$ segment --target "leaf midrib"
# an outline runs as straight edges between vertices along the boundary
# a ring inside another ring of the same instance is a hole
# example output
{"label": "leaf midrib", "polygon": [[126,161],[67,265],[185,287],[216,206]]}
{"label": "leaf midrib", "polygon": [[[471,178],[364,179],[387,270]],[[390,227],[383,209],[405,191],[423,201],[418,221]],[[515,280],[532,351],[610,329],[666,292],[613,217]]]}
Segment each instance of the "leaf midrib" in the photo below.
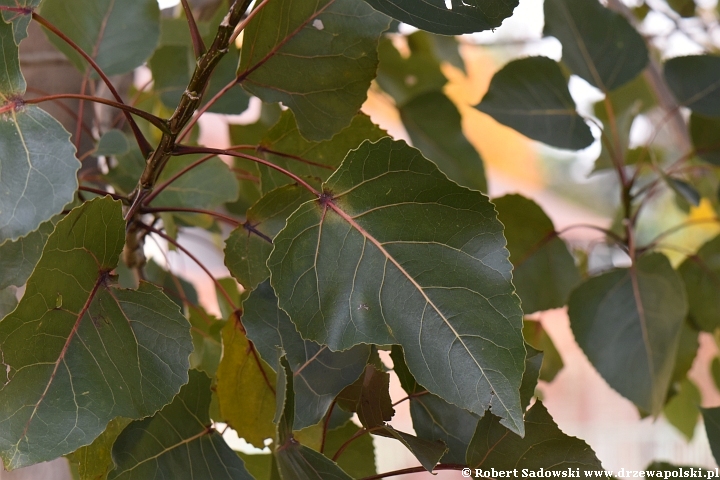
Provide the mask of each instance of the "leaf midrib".
{"label": "leaf midrib", "polygon": [[[411,283],[422,296],[427,303],[433,308],[463,347],[494,392],[496,390],[493,384],[487,376],[483,368],[467,346],[462,337],[452,325],[441,311],[427,295],[424,290],[417,282],[384,247],[384,246],[350,216],[334,203],[331,200],[323,211],[323,218],[327,207],[331,209],[374,245]],[[509,409],[502,398],[497,394],[495,395],[507,414],[505,418],[513,423],[516,428],[520,429],[522,425],[518,426],[511,414]],[[321,219],[321,227],[323,222]]]}

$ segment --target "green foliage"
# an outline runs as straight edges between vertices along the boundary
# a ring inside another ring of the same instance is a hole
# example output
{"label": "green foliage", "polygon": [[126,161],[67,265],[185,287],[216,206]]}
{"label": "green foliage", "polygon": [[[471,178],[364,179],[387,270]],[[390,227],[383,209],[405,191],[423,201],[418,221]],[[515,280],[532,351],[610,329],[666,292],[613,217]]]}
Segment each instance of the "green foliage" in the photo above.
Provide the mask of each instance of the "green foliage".
{"label": "green foliage", "polygon": [[[237,75],[246,90],[267,102],[282,102],[295,112],[301,134],[309,140],[327,140],[349,124],[364,101],[377,65],[376,47],[379,36],[388,27],[389,19],[361,3],[351,0],[325,0],[315,3],[297,2],[284,0],[272,2],[249,23],[243,41],[244,47]],[[288,70],[304,72],[302,75],[285,75]]]}
{"label": "green foliage", "polygon": [[210,379],[203,373],[191,369],[189,380],[172,402],[152,417],[129,424],[118,437],[113,446],[112,455],[115,468],[108,476],[108,480],[139,478],[156,479],[172,475],[176,478],[191,478],[241,480],[252,480],[239,457],[224,442],[221,436],[210,425],[208,410],[210,403]]}
{"label": "green foliage", "polygon": [[499,122],[510,127],[531,138],[559,148],[578,150],[592,145],[593,137],[588,126],[575,109],[575,105],[567,86],[567,82],[558,64],[552,60],[544,57],[531,57],[511,62],[494,76],[489,89],[482,101],[476,108],[492,117]]}
{"label": "green foliage", "polygon": [[[289,217],[287,225],[276,237],[272,254],[268,260],[273,288],[278,292],[279,304],[294,320],[301,335],[335,349],[345,349],[360,343],[399,343],[405,347],[409,369],[427,389],[460,406],[481,415],[490,406],[514,432],[523,433],[518,390],[523,369],[524,350],[521,334],[521,312],[510,282],[510,268],[499,223],[487,198],[448,181],[444,175],[417,151],[403,143],[385,139],[374,144],[366,142],[357,150],[350,152],[334,175],[322,186],[327,199],[305,203]],[[487,327],[481,336],[473,335],[467,326],[481,317]],[[452,382],[452,374],[460,367],[467,382]],[[408,219],[420,227],[411,232],[402,226]],[[455,277],[440,273],[458,269]],[[434,225],[425,222],[432,217]],[[428,363],[427,356],[437,360]]]}
{"label": "green foliage", "polygon": [[[155,49],[160,35],[160,19],[158,3],[154,0],[126,0],[119,2],[112,0],[76,0],[69,2],[62,0],[42,0],[40,13],[70,38],[96,61],[106,74],[111,75],[126,73],[141,65]],[[89,67],[80,54],[56,35],[48,34],[49,40],[70,59],[79,70],[85,72]]]}
{"label": "green foliage", "polygon": [[28,281],[25,294],[16,309],[0,323],[0,346],[6,368],[0,392],[0,454],[6,467],[14,468],[51,459],[70,452],[94,440],[113,417],[140,418],[150,415],[169,402],[187,380],[188,356],[192,349],[188,323],[174,304],[153,285],[142,283],[138,290],[124,290],[113,285],[110,272],[117,265],[125,230],[119,202],[104,198],[85,203],[60,221],[45,245],[43,255]]}
{"label": "green foliage", "polygon": [[[541,150],[548,185],[599,212],[618,206],[614,227],[567,224],[552,194],[539,204],[516,193],[490,200],[481,192],[516,189],[514,177],[490,188],[479,149],[492,133],[470,131],[485,123],[470,106],[477,74],[475,38],[451,36],[494,29],[513,13],[518,0],[295,0],[184,2],[160,15],[156,0],[0,0],[0,295],[0,456],[8,470],[65,456],[78,479],[358,479],[399,475],[400,471],[377,473],[372,435],[384,437],[417,458],[413,472],[468,468],[491,469],[600,470],[600,462],[585,441],[563,434],[539,399],[563,366],[562,356],[534,313],[567,307],[574,338],[606,382],[645,414],[662,415],[690,440],[701,410],[713,454],[720,456],[720,413],[702,408],[699,388],[687,377],[698,351],[700,330],[719,336],[719,236],[699,247],[695,227],[717,223],[719,172],[720,65],[708,19],[716,14],[691,0],[660,2],[679,30],[692,23],[702,54],[672,58],[663,37],[650,43],[636,28],[658,3],[630,9],[617,0],[544,0],[544,33],[562,44],[562,62],[543,57],[505,58],[512,49],[492,50],[499,67],[476,109],[530,139],[567,151]],[[76,94],[47,95],[23,78],[18,46],[33,18],[83,76]],[[220,314],[216,317],[201,278],[178,278],[177,267],[192,261],[214,283]],[[604,94],[591,105],[570,95],[569,77],[575,74]],[[263,454],[236,454],[214,428],[223,423]],[[64,127],[39,106],[69,99],[94,108],[61,105],[71,119]],[[217,278],[204,253],[223,248],[224,262],[233,277]],[[207,112],[231,115],[229,131],[216,131],[201,117]],[[577,181],[577,166],[598,150],[591,181]],[[408,402],[414,435],[397,429],[395,414]],[[580,227],[592,229],[592,243],[565,234]],[[126,75],[147,63],[148,82]],[[209,143],[227,133],[232,147],[218,148]],[[709,372],[720,385],[720,361],[714,359]],[[389,387],[398,379],[405,393],[398,399]],[[647,469],[672,470],[680,467],[655,463]],[[399,21],[422,29],[409,35]],[[486,33],[483,41],[509,37]],[[678,207],[668,215],[665,198]]]}
{"label": "green foliage", "polygon": [[687,312],[687,300],[682,279],[672,268],[666,257],[658,253],[642,256],[632,268],[616,269],[586,281],[573,292],[569,301],[569,313],[573,332],[578,343],[590,360],[610,386],[635,403],[643,411],[654,414],[659,413],[664,403],[672,372],[683,320]]}

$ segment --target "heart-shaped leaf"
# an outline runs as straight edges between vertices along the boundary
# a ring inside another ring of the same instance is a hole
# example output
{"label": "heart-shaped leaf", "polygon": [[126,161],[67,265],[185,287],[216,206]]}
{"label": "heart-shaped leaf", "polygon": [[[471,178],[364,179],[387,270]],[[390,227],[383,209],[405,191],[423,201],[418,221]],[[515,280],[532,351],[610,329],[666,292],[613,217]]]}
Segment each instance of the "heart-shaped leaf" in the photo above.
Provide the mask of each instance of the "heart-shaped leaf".
{"label": "heart-shaped leaf", "polygon": [[[720,117],[720,57],[711,55],[693,55],[673,58],[666,61],[664,67],[664,76],[667,83],[680,105],[687,107],[695,113],[712,117]],[[692,71],[692,75],[687,74]]]}
{"label": "heart-shaped leaf", "polygon": [[526,416],[526,438],[518,437],[499,424],[498,419],[492,415],[486,415],[480,421],[467,453],[467,465],[475,469],[517,470],[523,476],[527,476],[526,472],[530,471],[534,473],[541,469],[548,471],[558,471],[571,469],[573,473],[578,469],[582,471],[600,470],[602,466],[592,449],[583,440],[563,434],[539,399],[530,409]]}
{"label": "heart-shaped leaf", "polygon": [[110,273],[116,266],[124,243],[125,227],[120,203],[107,198],[99,198],[83,204],[60,221],[48,240],[38,265],[28,281],[25,293],[17,308],[0,323],[0,349],[3,363],[0,394],[0,453],[7,468],[15,468],[55,458],[89,444],[104,431],[107,424],[113,417],[141,418],[152,414],[169,402],[187,380],[188,358],[192,348],[188,323],[175,304],[156,287],[143,282],[138,290],[125,290],[114,285]]}
{"label": "heart-shaped leaf", "polygon": [[682,325],[688,310],[685,288],[681,278],[672,268],[667,258],[658,252],[642,256],[631,268],[616,269],[588,280],[582,284],[572,293],[569,303],[569,313],[572,329],[576,340],[591,362],[611,387],[630,400],[647,413],[656,414],[662,409],[672,373]]}
{"label": "heart-shaped leaf", "polygon": [[481,415],[490,407],[515,432],[523,434],[519,389],[524,368],[525,351],[521,334],[523,316],[511,282],[511,269],[500,222],[491,203],[481,193],[464,188],[448,180],[435,165],[405,143],[384,139],[376,143],[366,142],[347,156],[339,168],[324,185],[322,197],[304,204],[289,217],[286,227],[276,236],[274,249],[268,261],[272,284],[282,307],[289,315],[303,337],[329,346],[333,350],[343,350],[361,343],[403,344],[408,367],[420,384],[447,401]]}
{"label": "heart-shaped leaf", "polygon": [[642,72],[649,60],[648,50],[643,38],[629,23],[625,18],[601,5],[598,0],[546,0],[544,4],[545,21],[544,34],[557,38],[563,46],[562,60],[573,72],[604,92],[609,92],[630,81]]}
{"label": "heart-shaped leaf", "polygon": [[523,310],[526,314],[565,306],[572,290],[582,280],[573,258],[566,245],[556,234],[553,223],[541,207],[531,200],[519,195],[508,195],[493,200],[498,210],[498,217],[504,225],[511,261],[514,265],[513,282],[521,299]]}
{"label": "heart-shaped leaf", "polygon": [[2,115],[0,119],[0,215],[0,246],[7,240],[14,241],[32,232],[71,202],[77,187],[76,173],[81,165],[75,158],[75,147],[70,143],[67,131],[50,115],[33,105],[24,105],[21,98],[25,91],[26,83],[20,71],[18,48],[13,39],[13,26],[0,21],[0,53],[4,68],[0,73],[0,96]]}
{"label": "heart-shaped leaf", "polygon": [[[247,211],[245,223],[233,231],[226,240],[225,257],[225,263],[231,273],[245,289],[253,289],[270,276],[266,262],[272,250],[272,241],[277,234],[285,225],[287,217],[303,203],[311,199],[312,195],[303,188],[297,185],[286,185],[268,193]],[[270,356],[275,357],[274,349]]]}
{"label": "heart-shaped leaf", "polygon": [[444,0],[365,0],[376,9],[402,22],[407,23],[423,30],[445,35],[457,35],[493,29],[499,27],[505,19],[511,16],[515,8],[519,4],[519,0],[452,0],[450,5]]}
{"label": "heart-shaped leaf", "polygon": [[191,369],[188,384],[182,387],[173,401],[152,417],[131,423],[118,437],[113,446],[112,455],[116,468],[107,476],[108,480],[152,479],[169,478],[179,479],[186,478],[209,480],[253,480],[239,456],[229,448],[219,433],[214,430],[208,412],[211,401],[211,379],[203,373]]}
{"label": "heart-shaped leaf", "polygon": [[558,148],[577,150],[587,147],[593,143],[594,139],[588,126],[576,110],[565,79],[557,62],[545,57],[530,57],[509,63],[494,75],[487,92],[477,109],[491,116],[497,121],[514,129],[528,137]]}

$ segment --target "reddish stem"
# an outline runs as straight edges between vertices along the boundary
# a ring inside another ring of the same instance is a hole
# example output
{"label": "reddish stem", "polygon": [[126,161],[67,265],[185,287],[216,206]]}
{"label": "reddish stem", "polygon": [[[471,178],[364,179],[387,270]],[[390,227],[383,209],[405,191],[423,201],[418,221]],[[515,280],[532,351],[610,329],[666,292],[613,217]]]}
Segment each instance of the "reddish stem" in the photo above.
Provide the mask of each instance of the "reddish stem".
{"label": "reddish stem", "polygon": [[228,150],[219,149],[204,147],[197,147],[177,145],[173,155],[180,156],[190,154],[206,154],[225,155],[234,157],[247,159],[266,166],[275,170],[289,177],[315,195],[320,198],[320,193],[314,188],[301,178],[293,173],[285,169],[266,160],[257,157]]}
{"label": "reddish stem", "polygon": [[[121,103],[99,97],[77,94],[66,93],[64,94],[55,94],[21,101],[25,104],[38,104],[47,101],[53,101],[61,99],[73,99],[86,100],[110,106],[122,110],[128,115],[133,114],[146,120],[162,131],[167,131],[167,126],[162,119],[140,109]],[[2,108],[9,108],[7,106]]]}
{"label": "reddish stem", "polygon": [[182,212],[203,214],[215,217],[235,227],[240,226],[241,222],[228,216],[215,211],[195,208],[173,207],[160,207],[156,208],[148,207],[143,207],[140,211],[144,213],[152,213],[175,212]]}
{"label": "reddish stem", "polygon": [[[32,18],[44,27],[56,35],[77,52],[89,63],[102,79],[119,104],[125,104],[115,87],[107,76],[93,58],[71,39],[51,23],[43,17],[32,11]],[[130,125],[134,135],[141,150],[145,156],[152,151],[152,147],[142,133],[137,124],[128,111],[124,111],[127,120]]]}

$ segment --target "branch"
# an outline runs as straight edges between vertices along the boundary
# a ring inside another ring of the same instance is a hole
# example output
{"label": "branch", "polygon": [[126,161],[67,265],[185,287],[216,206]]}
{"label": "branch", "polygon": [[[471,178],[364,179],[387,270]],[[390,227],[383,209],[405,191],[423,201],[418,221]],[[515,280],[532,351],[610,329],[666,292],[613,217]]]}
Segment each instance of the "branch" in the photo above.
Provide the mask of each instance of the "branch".
{"label": "branch", "polygon": [[174,151],[178,135],[192,118],[202,101],[202,96],[209,82],[211,74],[228,51],[232,34],[252,0],[234,0],[228,13],[221,22],[214,40],[208,51],[197,60],[196,68],[188,85],[182,95],[176,110],[168,121],[168,131],[163,134],[158,146],[147,159],[146,165],[135,189],[131,195],[133,203],[125,215],[126,221],[131,221],[147,196],[151,193],[164,166]]}
{"label": "branch", "polygon": [[266,166],[275,170],[289,177],[312,193],[316,196],[320,197],[320,192],[298,176],[291,172],[266,160],[260,158],[230,150],[219,149],[204,147],[197,147],[178,145],[174,151],[174,155],[201,154],[206,154],[225,155],[234,157],[247,159]]}
{"label": "branch", "polygon": [[164,132],[168,130],[168,126],[163,119],[137,108],[121,103],[99,97],[77,94],[65,93],[67,94],[55,94],[21,101],[25,104],[38,104],[47,101],[53,101],[63,99],[74,99],[85,100],[110,106],[121,110],[127,114],[132,114],[137,116],[146,120],[159,129]]}
{"label": "branch", "polygon": [[327,412],[325,419],[323,423],[323,428],[320,448],[319,452],[324,453],[325,444],[330,421],[337,399],[333,399],[333,400]]}
{"label": "branch", "polygon": [[[43,17],[32,11],[32,18],[44,27],[49,30],[60,38],[83,57],[93,68],[98,74],[104,82],[119,104],[124,104],[123,100],[110,80],[91,56],[86,53],[83,49],[51,23]],[[126,110],[125,115],[127,120],[130,125],[139,146],[144,155],[148,155],[152,149],[149,143],[140,130],[137,124],[132,117]]]}
{"label": "branch", "polygon": [[424,391],[423,391],[407,395],[407,396],[399,400],[392,404],[392,408],[404,402],[413,398],[419,397],[430,393],[430,392],[426,390]]}
{"label": "branch", "polygon": [[98,189],[80,185],[77,190],[88,192],[102,196],[109,196],[116,200],[120,200],[126,203],[129,203],[129,200],[125,197],[121,195]]}

